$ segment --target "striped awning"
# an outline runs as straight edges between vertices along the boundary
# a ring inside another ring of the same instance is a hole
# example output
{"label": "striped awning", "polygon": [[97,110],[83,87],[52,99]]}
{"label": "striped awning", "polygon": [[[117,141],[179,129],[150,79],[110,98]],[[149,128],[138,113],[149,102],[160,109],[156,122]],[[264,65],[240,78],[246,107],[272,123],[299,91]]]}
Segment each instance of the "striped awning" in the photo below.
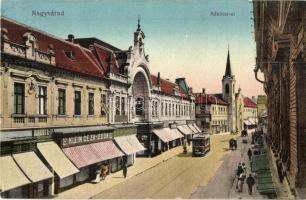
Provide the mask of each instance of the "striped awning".
{"label": "striped awning", "polygon": [[195,133],[198,133],[198,130],[195,129],[194,126],[193,126],[190,124],[186,125]]}
{"label": "striped awning", "polygon": [[185,135],[190,135],[195,133],[192,131],[192,130],[187,127],[185,126],[187,125],[180,125],[182,126],[177,126],[177,129],[182,133]]}
{"label": "striped awning", "polygon": [[198,132],[202,132],[202,130],[198,127],[196,123],[193,124],[193,125]]}
{"label": "striped awning", "polygon": [[152,131],[164,142],[169,142],[177,139],[180,138],[184,137],[177,129],[163,128],[161,129],[156,129]]}
{"label": "striped awning", "polygon": [[0,186],[1,192],[2,192],[16,188],[27,184],[31,183],[31,182],[24,174],[17,165],[13,159],[12,156],[2,156],[4,157],[0,157]]}
{"label": "striped awning", "polygon": [[177,128],[173,128],[175,129],[170,129],[170,133],[172,138],[172,140],[178,139],[184,137],[179,131]]}
{"label": "striped awning", "polygon": [[172,141],[172,138],[170,134],[169,135],[169,131],[168,129],[170,128],[163,128],[161,129],[155,129],[153,130],[154,134],[158,136],[162,141],[166,143],[167,142]]}
{"label": "striped awning", "polygon": [[116,146],[113,141],[109,140],[111,141],[100,142],[77,146],[65,148],[63,150],[67,157],[79,168],[80,168],[93,164],[103,161],[122,156],[124,155]]}
{"label": "striped awning", "polygon": [[42,142],[44,143],[39,143],[38,142],[37,147],[39,151],[48,163],[53,169],[61,179],[62,179],[71,175],[78,173],[79,171],[71,162],[65,155],[63,152],[56,143],[52,142]]}
{"label": "striped awning", "polygon": [[144,151],[145,149],[141,144],[136,137],[136,135],[129,135],[127,136],[115,137],[114,139],[115,141],[123,152],[128,155],[133,154],[140,151]]}
{"label": "striped awning", "polygon": [[33,151],[32,152],[28,152],[24,153],[14,154],[13,157],[17,163],[18,165],[26,175],[32,182],[38,182],[43,180],[48,179],[53,177],[53,175],[49,170],[38,157]]}

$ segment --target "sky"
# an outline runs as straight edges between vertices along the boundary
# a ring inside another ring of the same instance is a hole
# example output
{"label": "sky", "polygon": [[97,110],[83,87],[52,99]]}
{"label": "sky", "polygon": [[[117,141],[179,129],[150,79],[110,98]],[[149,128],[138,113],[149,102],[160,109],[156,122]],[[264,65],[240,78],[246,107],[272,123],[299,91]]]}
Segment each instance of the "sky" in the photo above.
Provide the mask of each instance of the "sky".
{"label": "sky", "polygon": [[[2,0],[1,15],[15,20],[65,39],[69,33],[77,37],[96,37],[121,49],[125,50],[133,44],[133,34],[137,27],[137,19],[139,15],[141,27],[146,36],[145,41],[145,53],[149,55],[150,63],[149,69],[153,75],[160,71],[162,78],[174,81],[176,78],[185,77],[188,85],[193,88],[193,92],[201,92],[203,87],[210,93],[220,93],[222,89],[222,78],[225,72],[227,53],[229,47],[232,70],[236,79],[236,92],[240,86],[245,96],[256,96],[260,94],[264,94],[262,85],[255,80],[254,69],[256,56],[252,16],[252,3],[246,0],[122,0],[14,0]],[[43,12],[48,11],[64,12],[64,16],[48,16],[42,17],[32,15],[33,11]],[[227,13],[231,16],[214,16],[214,12]]]}

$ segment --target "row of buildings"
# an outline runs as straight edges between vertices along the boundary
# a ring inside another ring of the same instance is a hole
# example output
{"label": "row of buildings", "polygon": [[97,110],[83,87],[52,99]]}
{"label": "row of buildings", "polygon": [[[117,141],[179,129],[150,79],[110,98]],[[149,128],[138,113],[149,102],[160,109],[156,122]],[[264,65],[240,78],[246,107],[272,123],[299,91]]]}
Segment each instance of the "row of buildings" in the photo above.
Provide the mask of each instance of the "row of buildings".
{"label": "row of buildings", "polygon": [[1,177],[1,197],[20,198],[41,198],[55,194],[84,182],[94,180],[99,174],[103,165],[107,165],[110,172],[119,171],[125,163],[129,166],[133,164],[136,156],[153,156],[181,144],[184,139],[190,140],[192,135],[201,131],[194,123],[195,110],[194,99],[191,88],[187,84],[184,78],[178,78],[173,82],[161,78],[160,73],[152,75],[150,71],[148,55],[145,54],[144,43],[145,35],[139,24],[134,34],[134,44],[127,50],[122,50],[95,38],[75,38],[72,34],[65,40],[28,26],[6,18],[1,18],[1,54],[2,58],[0,71],[1,87],[0,91],[1,101],[0,107],[1,141],[0,173]]}
{"label": "row of buildings", "polygon": [[[241,88],[239,87],[236,93],[236,84],[235,75],[233,74],[230,59],[230,54],[228,50],[228,52],[225,73],[222,79],[222,93],[212,94],[207,94],[204,88],[201,93],[195,93],[195,102],[196,108],[195,112],[196,116],[196,122],[199,127],[204,130],[207,130],[212,133],[229,132],[240,132],[244,129],[255,128],[258,122],[258,114],[257,105],[254,100],[244,96],[241,91]],[[260,107],[265,108],[265,103],[260,103],[264,105]]]}
{"label": "row of buildings", "polygon": [[[306,59],[305,55],[306,39],[306,6],[305,2],[299,1],[253,1],[255,35],[256,47],[256,59],[255,76],[258,81],[262,83],[267,97],[268,111],[267,116],[268,132],[268,140],[278,166],[282,166],[282,171],[289,183],[293,193],[300,198],[305,198],[306,184],[306,99]],[[257,75],[260,71],[264,74],[264,79],[260,80]]]}
{"label": "row of buildings", "polygon": [[[75,38],[71,33],[65,40],[7,18],[1,17],[1,45],[0,90],[1,102],[0,106],[1,142],[0,172],[1,180],[0,185],[1,197],[28,198],[41,198],[49,196],[96,178],[104,165],[108,166],[110,172],[120,171],[125,163],[129,166],[134,164],[136,156],[154,156],[191,139],[193,134],[203,132],[196,124],[196,110],[204,106],[199,104],[199,97],[206,94],[194,94],[184,78],[177,78],[174,82],[161,78],[161,74],[151,75],[149,57],[145,54],[144,43],[145,35],[138,22],[137,30],[134,32],[133,45],[126,50],[122,50],[96,38]],[[218,95],[210,95],[205,108],[211,111],[209,118],[211,133],[241,130],[247,121],[254,117],[255,104],[250,102],[246,104],[241,92],[235,93],[235,80],[231,72],[228,54],[228,62],[223,80],[223,93]],[[216,99],[216,105],[208,104],[212,99]],[[199,119],[197,122],[201,127],[206,128]]]}

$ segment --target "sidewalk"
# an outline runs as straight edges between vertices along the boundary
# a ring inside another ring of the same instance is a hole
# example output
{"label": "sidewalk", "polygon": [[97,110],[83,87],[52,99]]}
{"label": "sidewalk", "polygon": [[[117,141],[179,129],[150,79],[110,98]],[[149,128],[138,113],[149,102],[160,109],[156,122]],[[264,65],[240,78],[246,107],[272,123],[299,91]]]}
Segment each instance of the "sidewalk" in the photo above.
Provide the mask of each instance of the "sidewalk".
{"label": "sidewalk", "polygon": [[[264,199],[265,197],[260,194],[257,189],[257,183],[253,186],[252,193],[252,195],[249,195],[248,190],[248,186],[245,181],[243,187],[243,191],[241,192],[237,192],[236,187],[237,181],[238,181],[236,177],[231,188],[229,198],[232,199]],[[243,161],[246,165],[247,173],[247,178],[251,172],[251,168],[249,159],[247,153],[248,150],[251,146],[251,135],[249,131],[248,138],[248,143],[242,145],[246,145],[245,146],[242,153],[241,154],[241,164]],[[237,142],[240,144],[242,144],[242,139],[241,137],[238,137]],[[238,167],[238,162],[237,165]]]}
{"label": "sidewalk", "polygon": [[[128,173],[127,178],[123,178],[122,170],[111,174],[107,176],[105,180],[100,182],[96,184],[90,183],[85,183],[58,194],[55,198],[64,199],[87,199],[92,197],[104,191],[129,179],[134,176],[138,175],[149,169],[154,167],[161,163],[170,159],[176,155],[183,152],[182,145],[167,151],[160,155],[152,158],[136,158],[136,161],[134,165],[128,168]],[[191,150],[191,146],[189,146],[188,149],[189,153]]]}

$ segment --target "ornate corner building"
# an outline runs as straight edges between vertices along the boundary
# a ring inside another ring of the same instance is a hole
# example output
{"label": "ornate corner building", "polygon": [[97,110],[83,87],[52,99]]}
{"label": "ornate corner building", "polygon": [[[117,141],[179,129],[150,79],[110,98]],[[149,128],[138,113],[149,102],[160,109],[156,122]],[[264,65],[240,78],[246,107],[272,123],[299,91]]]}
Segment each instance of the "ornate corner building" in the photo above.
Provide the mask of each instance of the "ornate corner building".
{"label": "ornate corner building", "polygon": [[95,37],[87,38],[76,38],[70,33],[67,39],[63,39],[13,20],[1,17],[1,39],[0,94],[1,98],[0,111],[0,130],[1,146],[0,157],[1,197],[8,198],[41,198],[50,196],[85,182],[98,181],[101,170],[107,166],[109,173],[121,170],[125,165],[130,166],[134,164],[137,156],[154,156],[182,144],[185,139],[190,140],[193,134],[202,132],[194,123],[195,108],[192,90],[187,84],[184,78],[179,78],[172,82],[161,78],[160,73],[156,76],[151,74],[149,58],[145,53],[144,44],[145,35],[138,22],[137,29],[134,33],[133,44],[128,50],[122,50]]}
{"label": "ornate corner building", "polygon": [[[268,140],[274,155],[286,170],[286,172],[292,190],[306,187],[306,94],[306,58],[305,54],[306,42],[306,4],[302,1],[253,1],[255,35],[256,47],[256,59],[255,76],[258,81],[262,83],[267,96],[268,120]],[[264,75],[264,80],[260,80],[256,75],[261,71]]]}

